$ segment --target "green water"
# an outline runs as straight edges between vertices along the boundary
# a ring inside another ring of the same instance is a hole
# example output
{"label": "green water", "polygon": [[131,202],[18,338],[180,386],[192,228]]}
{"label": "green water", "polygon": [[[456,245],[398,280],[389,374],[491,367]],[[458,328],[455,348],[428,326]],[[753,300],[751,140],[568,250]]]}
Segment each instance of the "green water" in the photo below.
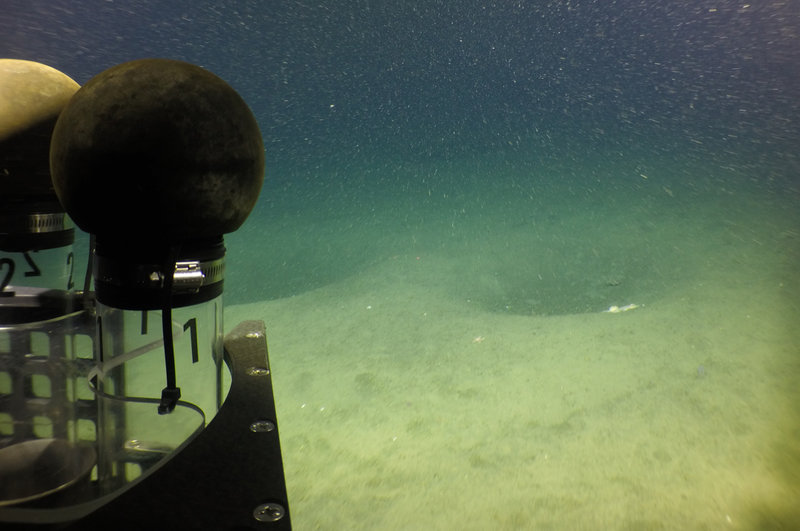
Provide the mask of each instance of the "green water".
{"label": "green water", "polygon": [[[676,172],[666,165],[644,172],[618,164],[583,165],[564,175],[550,169],[486,159],[456,164],[409,168],[367,167],[328,177],[329,187],[288,188],[263,196],[258,210],[240,231],[228,236],[227,329],[244,319],[266,320],[292,518],[298,529],[767,529],[800,525],[796,507],[800,461],[798,438],[798,259],[800,231],[797,190],[785,183],[757,183],[732,169],[699,164]],[[639,307],[616,315],[602,310],[629,304]]]}

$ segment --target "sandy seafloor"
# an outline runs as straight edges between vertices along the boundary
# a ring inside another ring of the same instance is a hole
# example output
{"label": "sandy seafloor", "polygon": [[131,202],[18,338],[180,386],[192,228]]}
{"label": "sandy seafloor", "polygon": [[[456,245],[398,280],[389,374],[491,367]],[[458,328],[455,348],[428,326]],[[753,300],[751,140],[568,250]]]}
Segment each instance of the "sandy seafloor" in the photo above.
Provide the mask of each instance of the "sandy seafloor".
{"label": "sandy seafloor", "polygon": [[[797,190],[736,173],[710,175],[698,167],[695,174],[643,173],[582,181],[500,176],[450,186],[425,185],[391,190],[380,198],[347,190],[322,194],[295,207],[258,213],[237,233],[226,238],[229,261],[251,269],[247,278],[228,277],[226,287],[271,276],[271,263],[291,269],[299,248],[340,269],[353,259],[353,271],[294,294],[226,307],[226,330],[247,319],[265,320],[292,517],[295,529],[466,529],[800,529],[800,371],[800,213]],[[639,304],[625,313],[603,313],[611,305]],[[361,248],[370,259],[357,260]]]}

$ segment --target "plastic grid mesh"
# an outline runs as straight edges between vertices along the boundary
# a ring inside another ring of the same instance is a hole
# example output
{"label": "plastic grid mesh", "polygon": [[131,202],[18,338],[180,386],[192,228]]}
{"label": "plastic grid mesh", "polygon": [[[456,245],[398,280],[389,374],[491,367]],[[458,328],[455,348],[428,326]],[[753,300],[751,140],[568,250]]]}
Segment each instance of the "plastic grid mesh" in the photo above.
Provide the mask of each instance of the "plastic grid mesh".
{"label": "plastic grid mesh", "polygon": [[19,327],[0,327],[0,448],[34,439],[53,438],[94,445],[97,435],[97,408],[94,396],[87,384],[86,376],[93,365],[94,320],[89,312],[80,312],[67,317],[60,327],[49,327],[45,321],[40,328],[34,323]]}

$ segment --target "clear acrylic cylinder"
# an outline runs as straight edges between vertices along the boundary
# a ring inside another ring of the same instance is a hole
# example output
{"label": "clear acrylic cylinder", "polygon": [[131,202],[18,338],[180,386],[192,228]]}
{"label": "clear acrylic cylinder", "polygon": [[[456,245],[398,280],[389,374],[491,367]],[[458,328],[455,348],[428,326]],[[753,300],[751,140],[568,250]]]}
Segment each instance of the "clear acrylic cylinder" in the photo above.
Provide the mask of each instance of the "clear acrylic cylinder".
{"label": "clear acrylic cylinder", "polygon": [[223,348],[222,295],[203,303],[171,309],[172,336],[176,381],[181,397],[174,410],[167,414],[160,414],[158,410],[162,390],[165,386],[165,352],[161,310],[125,310],[97,303],[97,367],[90,377],[96,386],[99,409],[99,448],[98,479],[104,491],[115,490],[136,479],[186,444],[214,417],[222,402],[221,376]]}

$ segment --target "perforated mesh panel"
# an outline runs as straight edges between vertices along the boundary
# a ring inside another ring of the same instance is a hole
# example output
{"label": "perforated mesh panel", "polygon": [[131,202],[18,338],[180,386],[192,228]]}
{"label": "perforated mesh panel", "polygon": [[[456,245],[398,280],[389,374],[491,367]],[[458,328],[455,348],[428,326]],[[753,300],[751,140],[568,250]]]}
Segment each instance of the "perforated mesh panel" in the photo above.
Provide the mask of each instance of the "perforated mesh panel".
{"label": "perforated mesh panel", "polygon": [[[0,325],[0,449],[37,439],[59,439],[86,446],[94,446],[97,436],[97,408],[95,398],[88,386],[86,377],[93,364],[94,319],[90,312],[82,311],[42,321],[10,325]],[[14,313],[13,300],[4,300],[2,306],[3,313]]]}

